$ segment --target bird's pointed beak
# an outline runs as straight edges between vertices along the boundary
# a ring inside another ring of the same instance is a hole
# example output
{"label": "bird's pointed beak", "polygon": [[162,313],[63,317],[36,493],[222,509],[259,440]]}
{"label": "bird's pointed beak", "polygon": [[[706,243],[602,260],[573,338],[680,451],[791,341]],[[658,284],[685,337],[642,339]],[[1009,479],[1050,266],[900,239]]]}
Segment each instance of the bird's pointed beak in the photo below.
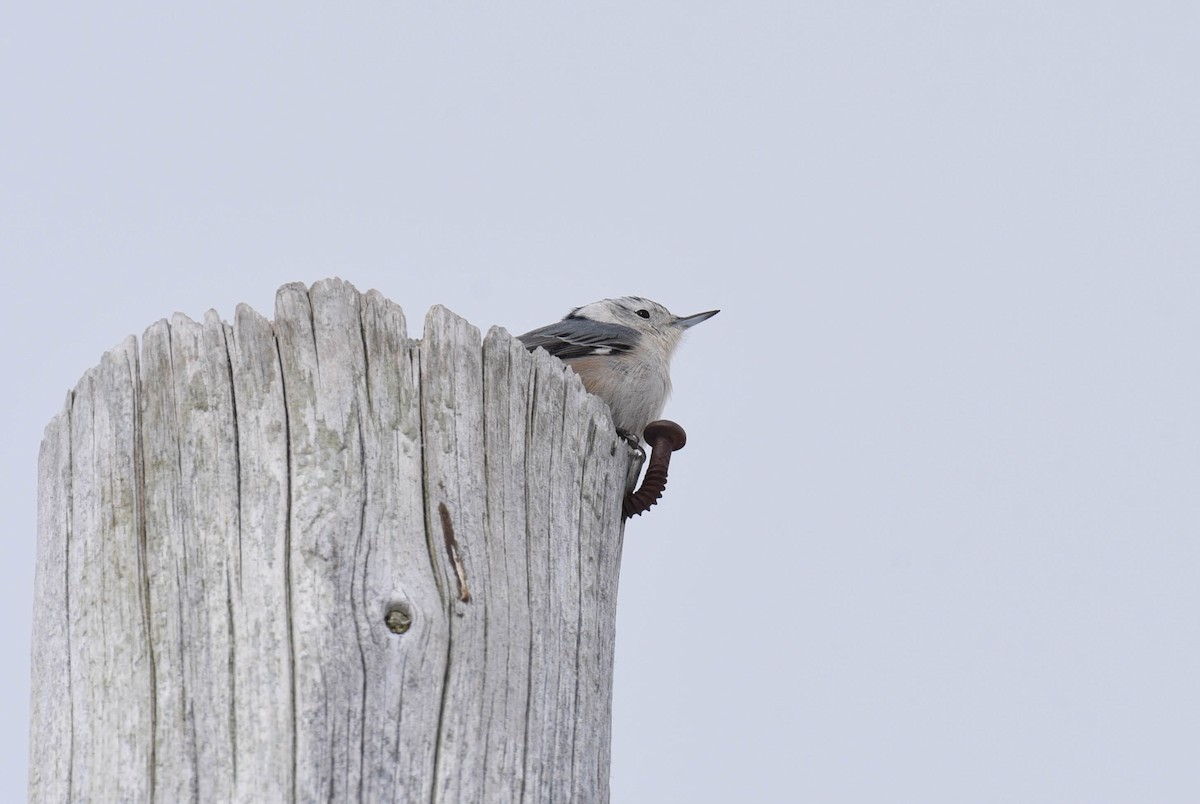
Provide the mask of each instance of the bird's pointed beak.
{"label": "bird's pointed beak", "polygon": [[677,317],[674,322],[674,325],[683,329],[687,329],[716,315],[721,310],[714,310],[683,317]]}

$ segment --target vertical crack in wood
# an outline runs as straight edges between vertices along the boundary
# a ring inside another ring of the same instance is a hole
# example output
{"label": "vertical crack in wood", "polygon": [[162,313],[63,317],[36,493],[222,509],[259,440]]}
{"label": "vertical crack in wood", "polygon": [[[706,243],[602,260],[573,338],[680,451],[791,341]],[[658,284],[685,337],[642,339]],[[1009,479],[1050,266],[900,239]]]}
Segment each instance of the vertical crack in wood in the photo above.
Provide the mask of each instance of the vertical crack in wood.
{"label": "vertical crack in wood", "polygon": [[240,442],[240,421],[238,413],[237,394],[234,375],[233,358],[229,340],[231,327],[223,322],[220,322],[226,359],[225,364],[228,372],[229,392],[230,396],[235,480],[235,492],[238,503],[236,513],[237,555],[238,559],[237,570],[238,590],[242,590],[244,560],[243,549],[242,494],[242,450]]}
{"label": "vertical crack in wood", "polygon": [[360,469],[362,476],[362,503],[359,536],[360,543],[365,542],[365,549],[361,561],[356,557],[359,568],[359,593],[362,597],[363,609],[356,611],[355,619],[362,670],[362,704],[360,726],[359,800],[364,800],[367,766],[367,717],[369,689],[368,663],[364,643],[370,645],[372,629],[378,627],[368,594],[369,582],[368,571],[371,560],[372,541],[366,539],[366,530],[369,496],[372,486],[363,420],[373,428],[372,436],[379,441],[382,437],[382,429],[375,411],[372,390],[371,348],[368,342],[368,316],[373,307],[368,295],[358,296],[358,331],[363,358],[362,386],[365,398],[365,410],[359,410],[358,422],[360,449]]}
{"label": "vertical crack in wood", "polygon": [[[358,306],[359,310],[359,335],[364,359],[363,370],[363,380],[362,385],[365,391],[366,402],[369,411],[372,407],[371,387],[370,378],[371,374],[370,351],[367,346],[366,323],[364,319],[366,312],[365,297],[360,297]],[[364,472],[365,470],[365,455],[364,457]]]}
{"label": "vertical crack in wood", "polygon": [[283,401],[282,410],[286,451],[286,467],[287,487],[285,496],[283,563],[285,602],[285,617],[287,625],[288,655],[288,677],[291,717],[291,801],[297,801],[298,731],[296,681],[296,664],[292,592],[291,557],[292,529],[292,504],[294,488],[291,423],[287,395],[287,382],[283,364],[282,347],[276,327],[272,324],[272,332],[279,369],[280,388]]}
{"label": "vertical crack in wood", "polygon": [[227,626],[229,633],[228,669],[229,691],[229,704],[228,711],[231,747],[232,779],[234,789],[236,789],[238,780],[237,721],[236,694],[237,690],[236,679],[236,631],[232,595],[227,591],[232,588],[228,566],[226,566],[226,610]]}
{"label": "vertical crack in wood", "polygon": [[[241,477],[241,451],[237,402],[237,393],[234,379],[233,360],[229,339],[231,328],[223,322],[218,322],[222,336],[229,391],[231,410],[235,491],[237,503],[236,509],[237,565],[236,570],[239,594],[241,593],[244,563],[243,548],[242,496]],[[237,708],[236,657],[237,636],[232,592],[233,586],[230,578],[228,565],[226,565],[226,611],[229,640],[228,656],[229,702],[228,722],[230,734],[233,789],[237,790],[238,782]]]}
{"label": "vertical crack in wood", "polygon": [[439,502],[438,507],[444,542],[448,557],[452,564],[458,583],[458,599],[462,602],[470,602],[471,596],[468,587],[465,567],[460,557],[458,545],[455,535],[449,511],[444,502]]}
{"label": "vertical crack in wood", "polygon": [[135,342],[132,349],[133,365],[129,367],[132,396],[133,434],[134,504],[136,526],[138,587],[141,598],[142,627],[145,640],[149,674],[149,688],[150,726],[148,759],[149,765],[149,793],[152,800],[155,794],[157,758],[156,754],[158,723],[157,700],[158,694],[157,671],[152,634],[150,581],[147,560],[147,526],[143,420],[142,407],[144,396],[141,381],[139,353],[140,346]]}
{"label": "vertical crack in wood", "polygon": [[[359,767],[357,800],[363,801],[366,748],[366,715],[368,703],[368,666],[364,648],[363,621],[364,616],[358,604],[357,594],[354,588],[354,575],[351,571],[349,595],[351,606],[351,615],[355,628],[356,645],[358,649],[361,671],[361,703],[359,709]],[[366,561],[369,556],[369,545],[367,549],[367,556],[360,558],[365,535],[368,493],[368,482],[366,460],[366,442],[363,427],[363,412],[357,409],[355,417],[359,442],[359,467],[361,478],[361,502],[359,514],[359,525],[353,555],[354,564],[362,564],[364,577],[366,572]],[[368,386],[367,377],[364,373],[363,384]],[[365,339],[363,344],[365,356]]]}
{"label": "vertical crack in wood", "polygon": [[453,617],[439,562],[437,558],[428,502],[429,496],[428,435],[426,428],[425,386],[426,350],[430,332],[427,324],[424,343],[419,343],[413,352],[417,362],[418,390],[418,407],[420,415],[421,486],[425,494],[426,504],[422,506],[422,511],[430,569],[440,598],[444,601],[447,615],[447,635],[444,666],[436,726],[434,733],[433,777],[430,787],[430,803],[438,802],[442,743],[442,728],[450,683],[451,663],[451,646],[453,635]]}
{"label": "vertical crack in wood", "polygon": [[[418,386],[418,407],[421,421],[419,430],[421,438],[420,448],[421,454],[421,486],[426,492],[426,498],[428,498],[429,484],[429,472],[427,450],[428,435],[426,431],[424,366],[426,344],[418,343],[413,350],[417,365],[417,374],[420,379]],[[441,598],[446,599],[446,592],[434,542],[433,531],[429,516],[429,505],[424,505],[423,509],[424,525],[430,568]]]}
{"label": "vertical crack in wood", "polygon": [[[179,591],[175,599],[178,620],[180,624],[179,667],[180,704],[186,733],[188,737],[185,747],[191,763],[189,780],[190,791],[194,801],[199,799],[199,744],[196,732],[195,710],[191,703],[196,693],[189,688],[191,663],[189,653],[184,643],[189,613],[185,608],[192,603],[189,593],[191,578],[186,527],[180,522],[178,562],[182,563],[182,570],[176,566],[177,582]],[[170,436],[174,442],[176,462],[178,502],[179,510],[192,513],[184,500],[183,433],[184,416],[180,400],[175,358],[175,328],[166,321],[168,367],[167,386],[170,390],[171,402]],[[157,700],[157,689],[152,683],[152,701]]]}
{"label": "vertical crack in wood", "polygon": [[535,488],[529,476],[533,443],[535,416],[538,400],[538,372],[535,364],[530,368],[528,404],[525,433],[525,465],[521,468],[525,476],[523,491],[525,509],[526,583],[526,601],[530,622],[531,634],[526,666],[526,704],[524,732],[521,800],[525,800],[526,783],[529,777],[530,750],[529,745],[534,696],[533,691],[534,648],[532,630],[534,624],[533,575],[533,556],[532,552],[533,536],[531,524],[534,520],[529,489]]}
{"label": "vertical crack in wood", "polygon": [[71,640],[72,618],[71,602],[73,595],[70,580],[70,569],[71,543],[74,536],[74,479],[75,465],[74,444],[74,420],[75,394],[71,390],[68,394],[67,417],[67,462],[66,483],[67,487],[64,544],[64,554],[63,585],[66,614],[65,641],[67,696],[69,708],[67,719],[69,738],[69,753],[66,790],[70,796],[73,791],[76,749],[75,748],[74,697],[75,693],[72,676],[72,649]]}
{"label": "vertical crack in wood", "polygon": [[586,608],[584,578],[584,541],[581,536],[586,532],[584,528],[584,482],[588,466],[593,457],[595,425],[589,427],[587,443],[579,465],[578,486],[580,499],[576,522],[576,537],[579,541],[575,564],[578,607],[576,622],[575,660],[573,709],[574,715],[572,726],[571,741],[572,754],[570,791],[577,791],[578,781],[575,777],[579,759],[577,749],[581,716],[580,695],[584,672],[582,652],[584,625],[584,615]]}

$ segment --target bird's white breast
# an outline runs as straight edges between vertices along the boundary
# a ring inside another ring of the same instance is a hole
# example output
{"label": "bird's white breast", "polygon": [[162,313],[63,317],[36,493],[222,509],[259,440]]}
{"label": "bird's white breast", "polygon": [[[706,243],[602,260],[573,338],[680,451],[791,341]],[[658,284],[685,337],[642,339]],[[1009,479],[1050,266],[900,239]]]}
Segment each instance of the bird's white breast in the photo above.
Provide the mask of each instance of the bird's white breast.
{"label": "bird's white breast", "polygon": [[568,365],[579,374],[589,392],[601,398],[608,404],[617,430],[640,438],[647,423],[660,417],[670,392],[670,383],[667,365],[657,361],[633,361],[627,358],[603,356],[589,356],[567,360]]}

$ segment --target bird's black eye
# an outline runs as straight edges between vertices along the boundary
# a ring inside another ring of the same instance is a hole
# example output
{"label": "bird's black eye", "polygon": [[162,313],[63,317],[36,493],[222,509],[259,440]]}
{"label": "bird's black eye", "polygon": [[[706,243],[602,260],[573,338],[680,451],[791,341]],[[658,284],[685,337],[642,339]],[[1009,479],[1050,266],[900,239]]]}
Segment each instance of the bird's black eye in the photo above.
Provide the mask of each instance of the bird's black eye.
{"label": "bird's black eye", "polygon": [[637,315],[647,320],[650,316],[649,310],[641,309],[636,311]]}

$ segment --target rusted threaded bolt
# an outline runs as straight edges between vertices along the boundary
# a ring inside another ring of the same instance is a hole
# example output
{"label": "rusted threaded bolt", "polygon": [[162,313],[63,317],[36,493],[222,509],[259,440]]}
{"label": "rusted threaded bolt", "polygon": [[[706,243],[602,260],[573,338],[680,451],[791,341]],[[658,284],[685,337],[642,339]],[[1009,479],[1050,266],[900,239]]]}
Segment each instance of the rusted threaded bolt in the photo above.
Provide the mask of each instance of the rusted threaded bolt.
{"label": "rusted threaded bolt", "polygon": [[686,443],[686,433],[677,423],[667,420],[657,420],[647,424],[643,435],[653,451],[641,486],[638,490],[627,495],[623,504],[623,517],[627,519],[634,515],[641,515],[658,501],[665,490],[671,453],[683,448]]}

